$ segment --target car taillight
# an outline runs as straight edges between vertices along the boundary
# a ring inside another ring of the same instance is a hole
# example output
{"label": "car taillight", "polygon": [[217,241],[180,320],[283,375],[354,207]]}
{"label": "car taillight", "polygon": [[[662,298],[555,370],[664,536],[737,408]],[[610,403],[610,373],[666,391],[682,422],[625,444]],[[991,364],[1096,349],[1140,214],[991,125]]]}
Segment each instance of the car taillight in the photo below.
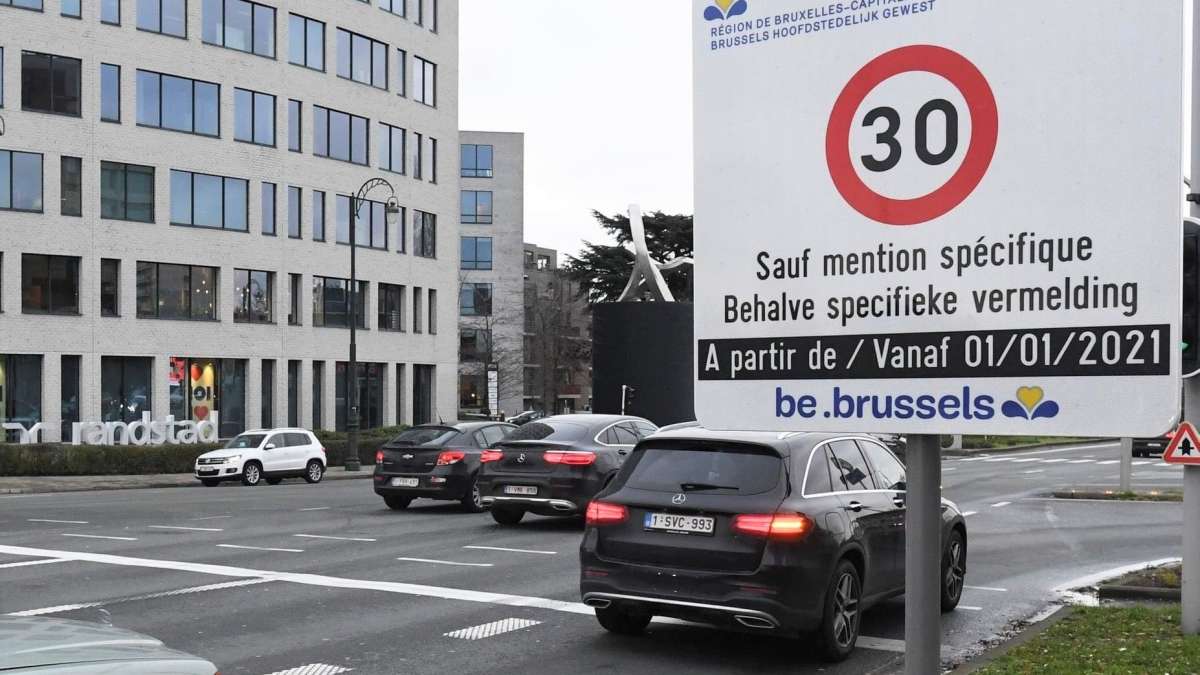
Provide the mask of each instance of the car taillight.
{"label": "car taillight", "polygon": [[482,463],[501,461],[503,458],[503,452],[498,450],[485,450],[481,455],[480,459]]}
{"label": "car taillight", "polygon": [[384,458],[384,454],[383,450],[377,450],[375,457],[375,462],[377,465],[383,463]]}
{"label": "car taillight", "polygon": [[544,453],[544,461],[549,464],[559,464],[571,466],[585,466],[593,464],[596,460],[596,456],[594,452],[586,452],[549,451]]}
{"label": "car taillight", "polygon": [[813,521],[807,516],[802,514],[775,513],[777,514],[742,514],[735,517],[733,527],[735,532],[749,536],[767,538],[774,540],[798,540],[804,538],[814,527]]}
{"label": "car taillight", "polygon": [[443,466],[455,464],[463,460],[467,454],[462,451],[453,450],[441,452],[437,460],[437,466]]}
{"label": "car taillight", "polygon": [[603,526],[617,524],[625,521],[628,516],[627,506],[600,501],[593,501],[588,504],[586,512],[586,525]]}

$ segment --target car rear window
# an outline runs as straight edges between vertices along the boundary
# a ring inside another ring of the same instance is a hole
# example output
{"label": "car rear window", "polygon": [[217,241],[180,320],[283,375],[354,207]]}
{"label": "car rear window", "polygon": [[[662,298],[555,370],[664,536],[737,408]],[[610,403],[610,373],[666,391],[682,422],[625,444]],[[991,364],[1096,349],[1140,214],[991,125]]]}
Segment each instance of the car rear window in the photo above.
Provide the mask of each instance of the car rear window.
{"label": "car rear window", "polygon": [[460,434],[456,429],[445,427],[419,427],[403,431],[389,443],[393,445],[414,446],[432,445],[440,446]]}
{"label": "car rear window", "polygon": [[781,457],[766,448],[718,446],[673,447],[642,447],[631,459],[632,467],[625,482],[625,487],[660,492],[702,492],[710,494],[739,495],[755,495],[771,491],[778,485],[781,473]]}
{"label": "car rear window", "polygon": [[504,441],[519,441],[542,440],[561,442],[571,442],[585,439],[588,433],[588,426],[568,422],[554,421],[544,421],[530,422],[520,427],[504,439]]}

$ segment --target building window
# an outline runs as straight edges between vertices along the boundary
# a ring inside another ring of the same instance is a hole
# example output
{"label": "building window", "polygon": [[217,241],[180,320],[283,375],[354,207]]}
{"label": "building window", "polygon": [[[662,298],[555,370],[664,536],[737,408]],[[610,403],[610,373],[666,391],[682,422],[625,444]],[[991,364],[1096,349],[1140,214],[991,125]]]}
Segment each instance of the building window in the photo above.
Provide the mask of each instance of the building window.
{"label": "building window", "polygon": [[242,269],[234,269],[234,321],[240,323],[248,323],[269,324],[273,322],[273,311],[274,276],[273,272]]}
{"label": "building window", "polygon": [[413,329],[415,334],[419,334],[423,333],[423,324],[424,320],[423,311],[423,289],[420,287],[413,287]]}
{"label": "building window", "polygon": [[275,58],[275,28],[276,10],[268,6],[241,0],[204,0],[203,9],[202,40],[207,43],[271,58]]}
{"label": "building window", "polygon": [[395,371],[395,392],[396,424],[403,425],[406,417],[405,405],[406,397],[406,364],[397,364]]}
{"label": "building window", "polygon": [[220,136],[220,87],[216,84],[142,70],[137,70],[137,121],[139,125],[216,137]]}
{"label": "building window", "polygon": [[480,191],[462,190],[461,195],[461,224],[493,224],[493,191]]}
{"label": "building window", "polygon": [[299,395],[300,389],[300,374],[301,362],[297,360],[288,360],[288,426],[293,428],[300,427],[299,411],[300,407]]}
{"label": "building window", "polygon": [[[384,364],[359,362],[357,371],[359,388],[359,429],[372,429],[383,425],[383,375],[386,369]],[[337,362],[335,371],[336,387],[335,395],[336,415],[336,430],[345,432],[349,411],[348,383],[350,379],[348,375],[348,364],[344,362]]]}
{"label": "building window", "polygon": [[460,294],[460,315],[465,316],[492,316],[492,283],[463,283]]}
{"label": "building window", "polygon": [[119,26],[121,22],[120,13],[120,0],[100,0],[100,14],[101,22],[104,23]]}
{"label": "building window", "polygon": [[379,330],[384,331],[405,332],[405,322],[404,311],[406,290],[404,286],[380,283],[378,287],[378,315],[377,322]]}
{"label": "building window", "polygon": [[429,167],[426,173],[430,182],[436,184],[438,181],[437,177],[438,173],[438,163],[437,159],[438,155],[438,143],[437,139],[431,137],[428,139],[429,145],[429,151],[427,155],[429,163]]}
{"label": "building window", "polygon": [[4,48],[0,46],[0,108],[4,107],[4,67]]}
{"label": "building window", "polygon": [[168,412],[178,420],[205,421],[219,415],[220,428],[218,433],[224,438],[235,436],[245,430],[246,360],[216,360],[203,358],[168,357],[169,371],[167,383],[169,405]]}
{"label": "building window", "polygon": [[138,261],[137,266],[137,317],[142,318],[178,320],[217,320],[217,290],[218,268]]}
{"label": "building window", "polygon": [[79,315],[79,276],[80,258],[76,257],[27,254],[22,254],[22,312],[28,314],[56,314]]}
{"label": "building window", "polygon": [[414,209],[414,230],[413,235],[414,255],[427,258],[436,258],[436,215]]}
{"label": "building window", "polygon": [[140,421],[144,412],[148,412],[153,408],[152,385],[153,361],[149,358],[116,357],[102,356],[101,361],[101,421],[130,422]]}
{"label": "building window", "polygon": [[187,38],[187,5],[186,0],[138,0],[137,11],[137,28],[141,30],[165,34],[183,38]]}
{"label": "building window", "polygon": [[417,20],[417,24],[423,26],[428,27],[429,31],[437,32],[438,14],[438,0],[416,0],[418,5]]}
{"label": "building window", "polygon": [[290,14],[289,19],[289,62],[301,66],[320,71],[325,71],[324,56],[325,23],[295,14]]}
{"label": "building window", "polygon": [[325,241],[325,224],[326,194],[322,191],[313,191],[312,210],[312,218],[313,224],[312,228],[314,241]]}
{"label": "building window", "polygon": [[42,11],[43,7],[43,3],[42,0],[0,0],[0,6],[9,6],[26,9]]}
{"label": "building window", "polygon": [[427,305],[428,313],[428,326],[429,334],[436,335],[438,331],[437,312],[438,306],[437,299],[438,295],[436,290],[429,288]]}
{"label": "building window", "polygon": [[314,128],[314,155],[346,161],[366,166],[368,162],[368,149],[369,119],[319,106],[313,106]]}
{"label": "building window", "polygon": [[494,150],[492,145],[462,144],[461,149],[461,176],[473,178],[493,178],[493,158]]}
{"label": "building window", "polygon": [[491,331],[484,329],[471,329],[465,328],[460,331],[460,362],[484,362],[490,360],[491,342]]}
{"label": "building window", "polygon": [[[42,421],[42,369],[43,357],[39,355],[0,355],[0,381],[5,382],[6,396],[0,399],[0,422],[17,422],[28,428]],[[16,441],[11,432],[0,434],[0,441]]]}
{"label": "building window", "polygon": [[22,51],[22,110],[50,113],[77,117],[81,116],[81,60],[73,58],[27,51]]}
{"label": "building window", "polygon": [[413,160],[413,178],[417,180],[422,180],[425,165],[424,158],[424,148],[425,146],[423,134],[414,132],[414,150],[415,154]]}
{"label": "building window", "polygon": [[171,224],[248,232],[248,180],[175,170],[171,170]]}
{"label": "building window", "polygon": [[413,97],[415,101],[436,108],[437,64],[418,56],[414,56],[413,77]]}
{"label": "building window", "polygon": [[101,315],[105,317],[115,317],[120,316],[120,260],[114,259],[101,259],[100,295]]}
{"label": "building window", "polygon": [[[61,0],[61,7],[60,12],[62,16],[74,18],[81,18],[81,0]],[[0,5],[8,3],[0,2]]]}
{"label": "building window", "polygon": [[408,53],[405,49],[397,49],[397,92],[399,96],[406,97],[407,93]]}
{"label": "building window", "polygon": [[407,17],[407,0],[378,0],[378,4],[381,9],[401,17]]}
{"label": "building window", "polygon": [[275,360],[265,359],[262,362],[261,403],[261,428],[274,428],[274,396]]}
{"label": "building window", "polygon": [[323,428],[323,393],[324,371],[324,362],[320,361],[314,361],[312,365],[312,389],[313,393],[312,402],[312,427],[314,430]]}
{"label": "building window", "polygon": [[43,158],[40,154],[0,150],[0,210],[43,212],[43,189],[42,166]]}
{"label": "building window", "polygon": [[[358,203],[358,212],[355,221],[354,242],[356,246],[387,250],[387,226],[385,204],[381,202],[365,200]],[[337,195],[335,204],[337,217],[337,243],[351,244],[350,220],[351,197],[344,195]]]}
{"label": "building window", "polygon": [[301,298],[302,278],[301,274],[293,273],[289,275],[289,307],[288,324],[292,326],[297,326],[302,325],[301,308]]}
{"label": "building window", "polygon": [[60,390],[61,420],[61,439],[64,443],[73,441],[73,424],[80,421],[80,375],[82,357],[78,355],[63,355],[60,362],[61,384]]}
{"label": "building window", "polygon": [[[350,280],[313,276],[313,325],[317,327],[327,327],[348,328],[351,314],[351,299],[349,291],[351,285]],[[359,280],[356,303],[357,309],[357,327],[366,329],[366,308],[367,282]]]}
{"label": "building window", "polygon": [[301,101],[289,99],[288,104],[289,146],[289,150],[295,152],[302,152],[302,105]]}
{"label": "building window", "polygon": [[100,120],[111,122],[120,122],[121,117],[120,94],[120,74],[121,70],[119,66],[110,64],[101,64],[101,95]]}
{"label": "building window", "polygon": [[276,140],[275,130],[276,126],[276,110],[275,105],[276,97],[272,95],[239,88],[235,88],[235,140],[274,147]]}
{"label": "building window", "polygon": [[155,167],[101,161],[101,219],[124,220],[152,223],[155,219]]}
{"label": "building window", "polygon": [[302,189],[294,186],[288,186],[288,237],[297,239],[302,238],[301,211]]}
{"label": "building window", "polygon": [[276,232],[276,185],[271,183],[263,182],[261,192],[261,228],[262,234],[266,235],[275,236]]}
{"label": "building window", "polygon": [[337,51],[338,57],[337,76],[386,90],[388,86],[388,46],[384,43],[344,29],[337,28]]}
{"label": "building window", "polygon": [[82,216],[82,158],[62,156],[61,160],[60,181],[60,197],[61,215],[66,216]]}
{"label": "building window", "polygon": [[489,237],[461,237],[461,270],[493,270],[493,239]]}
{"label": "building window", "polygon": [[380,122],[379,147],[379,160],[381,169],[401,174],[406,173],[406,139],[407,133],[405,129]]}

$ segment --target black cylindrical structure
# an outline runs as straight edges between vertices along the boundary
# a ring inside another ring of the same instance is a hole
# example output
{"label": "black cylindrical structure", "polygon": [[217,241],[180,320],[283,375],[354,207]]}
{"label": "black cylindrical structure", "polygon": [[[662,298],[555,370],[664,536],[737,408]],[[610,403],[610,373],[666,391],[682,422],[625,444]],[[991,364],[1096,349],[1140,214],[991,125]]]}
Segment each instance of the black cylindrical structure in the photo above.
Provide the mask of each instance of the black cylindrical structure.
{"label": "black cylindrical structure", "polygon": [[621,413],[622,384],[634,388],[633,402],[626,406],[626,413],[643,417],[659,425],[694,420],[694,372],[693,305],[689,303],[649,302],[593,304],[593,411],[602,414]]}

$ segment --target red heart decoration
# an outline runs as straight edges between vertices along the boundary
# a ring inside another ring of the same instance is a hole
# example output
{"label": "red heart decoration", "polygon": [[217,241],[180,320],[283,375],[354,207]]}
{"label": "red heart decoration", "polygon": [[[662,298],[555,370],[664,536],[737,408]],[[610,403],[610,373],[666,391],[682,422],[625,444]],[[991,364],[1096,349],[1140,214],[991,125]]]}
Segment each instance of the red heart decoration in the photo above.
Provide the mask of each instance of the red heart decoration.
{"label": "red heart decoration", "polygon": [[193,413],[196,419],[200,421],[206,420],[210,412],[208,406],[197,406],[193,408]]}

